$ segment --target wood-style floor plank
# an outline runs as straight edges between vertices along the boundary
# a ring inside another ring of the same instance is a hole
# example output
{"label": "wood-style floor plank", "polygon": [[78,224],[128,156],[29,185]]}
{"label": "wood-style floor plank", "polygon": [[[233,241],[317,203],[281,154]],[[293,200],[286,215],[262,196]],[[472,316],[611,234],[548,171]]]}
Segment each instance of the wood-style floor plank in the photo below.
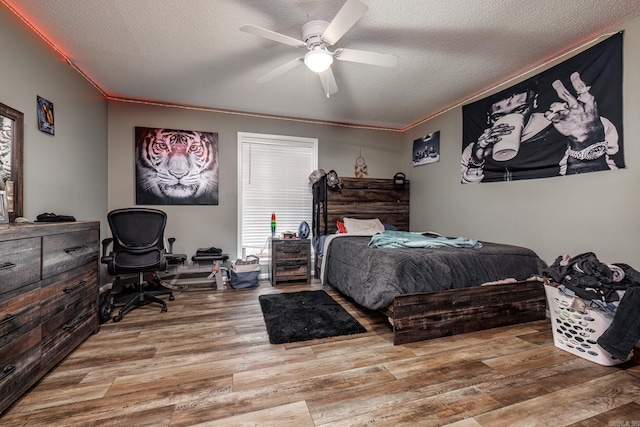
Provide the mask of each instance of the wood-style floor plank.
{"label": "wood-style floor plank", "polygon": [[392,345],[392,332],[383,315],[359,307],[331,289],[324,289],[367,328],[367,333],[277,345],[270,344],[257,297],[263,294],[323,289],[319,283],[272,286],[265,282],[253,289],[220,291],[201,285],[174,292],[175,300],[168,302],[169,311],[163,314],[155,304],[129,311],[121,322],[103,324],[99,333],[94,334],[1,416],[1,426],[151,426],[156,427],[199,426],[436,426],[475,427],[516,426],[640,426],[640,350],[632,361],[615,367],[603,367],[554,347],[550,322],[546,320],[397,346]]}
{"label": "wood-style floor plank", "polygon": [[505,407],[500,408],[474,417],[482,425],[495,425],[526,426],[537,425],[560,426],[569,425],[606,412],[612,411],[640,399],[640,384],[632,377],[621,371],[614,371],[609,375],[585,382],[581,384],[569,386],[561,390]]}

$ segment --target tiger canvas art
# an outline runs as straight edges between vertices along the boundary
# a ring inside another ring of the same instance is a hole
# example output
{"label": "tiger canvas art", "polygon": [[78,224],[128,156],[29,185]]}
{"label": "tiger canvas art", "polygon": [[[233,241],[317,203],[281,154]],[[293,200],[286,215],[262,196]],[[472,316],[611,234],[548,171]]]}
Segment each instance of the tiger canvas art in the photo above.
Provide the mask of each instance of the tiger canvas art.
{"label": "tiger canvas art", "polygon": [[159,128],[135,127],[136,173],[136,205],[218,205],[218,133],[209,132],[178,130]]}

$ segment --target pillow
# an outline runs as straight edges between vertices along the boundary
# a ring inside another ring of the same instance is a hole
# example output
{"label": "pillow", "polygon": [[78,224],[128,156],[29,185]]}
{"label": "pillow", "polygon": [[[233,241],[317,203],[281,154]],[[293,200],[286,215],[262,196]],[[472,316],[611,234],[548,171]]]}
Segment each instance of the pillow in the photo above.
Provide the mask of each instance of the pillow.
{"label": "pillow", "polygon": [[344,219],[344,223],[347,233],[375,233],[384,231],[384,226],[377,218],[373,219],[369,219],[365,220],[345,217]]}
{"label": "pillow", "polygon": [[336,223],[338,231],[338,233],[347,233],[347,231],[346,229],[343,221],[337,221]]}
{"label": "pillow", "polygon": [[395,225],[387,223],[383,223],[384,228],[385,230],[394,231],[398,231],[398,229]]}

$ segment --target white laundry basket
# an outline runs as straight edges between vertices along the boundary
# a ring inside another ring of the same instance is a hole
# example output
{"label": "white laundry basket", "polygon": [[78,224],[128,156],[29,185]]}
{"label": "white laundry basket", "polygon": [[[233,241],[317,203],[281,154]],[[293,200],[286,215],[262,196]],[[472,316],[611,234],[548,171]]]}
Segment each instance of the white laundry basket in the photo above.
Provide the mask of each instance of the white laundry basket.
{"label": "white laundry basket", "polygon": [[574,297],[565,294],[556,287],[545,285],[545,291],[551,318],[554,343],[556,347],[583,358],[605,366],[615,366],[626,361],[617,359],[597,344],[597,340],[606,330],[613,320],[613,316],[602,311],[588,307],[583,311],[579,311],[573,308]]}

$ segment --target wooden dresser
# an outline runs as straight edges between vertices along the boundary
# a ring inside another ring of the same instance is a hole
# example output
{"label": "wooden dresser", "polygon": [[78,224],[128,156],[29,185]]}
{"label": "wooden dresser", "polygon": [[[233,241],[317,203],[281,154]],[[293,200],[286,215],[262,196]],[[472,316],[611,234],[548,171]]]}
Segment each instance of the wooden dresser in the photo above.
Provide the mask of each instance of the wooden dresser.
{"label": "wooden dresser", "polygon": [[85,222],[9,224],[0,226],[0,414],[89,336],[99,330],[98,304],[99,292],[99,271],[98,267],[100,222]]}
{"label": "wooden dresser", "polygon": [[276,286],[278,282],[287,281],[298,281],[305,280],[308,284],[311,279],[311,251],[310,240],[306,239],[281,239],[273,238],[271,241],[271,265],[269,271],[269,276],[272,286]]}

